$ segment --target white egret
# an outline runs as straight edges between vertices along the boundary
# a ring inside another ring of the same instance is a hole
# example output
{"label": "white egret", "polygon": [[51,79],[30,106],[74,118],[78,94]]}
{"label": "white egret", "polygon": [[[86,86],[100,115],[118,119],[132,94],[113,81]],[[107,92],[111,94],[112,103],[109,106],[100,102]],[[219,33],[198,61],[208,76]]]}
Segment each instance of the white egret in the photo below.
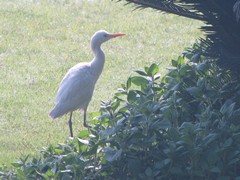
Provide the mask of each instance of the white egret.
{"label": "white egret", "polygon": [[105,61],[105,57],[104,53],[101,48],[101,44],[113,38],[126,35],[121,33],[115,34],[111,34],[103,30],[98,31],[92,36],[90,44],[91,44],[91,49],[94,55],[93,61],[87,62],[82,62],[72,67],[67,73],[64,77],[59,87],[56,98],[56,104],[53,110],[48,115],[53,119],[60,117],[67,113],[70,113],[69,124],[70,134],[73,138],[72,123],[72,112],[79,109],[83,110],[84,114],[84,123],[83,123],[85,127],[89,127],[86,122],[86,115],[88,106],[93,94],[94,88],[97,80],[102,72],[104,65]]}

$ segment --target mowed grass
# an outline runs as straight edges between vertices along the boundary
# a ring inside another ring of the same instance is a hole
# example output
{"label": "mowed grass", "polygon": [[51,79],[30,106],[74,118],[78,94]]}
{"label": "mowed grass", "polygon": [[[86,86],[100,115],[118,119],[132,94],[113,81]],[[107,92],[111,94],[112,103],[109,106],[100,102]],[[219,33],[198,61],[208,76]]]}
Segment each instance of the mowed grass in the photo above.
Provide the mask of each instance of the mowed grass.
{"label": "mowed grass", "polygon": [[[64,116],[60,119],[52,121],[48,116],[49,111],[53,108],[57,89],[62,78],[68,69],[77,63],[91,60],[93,56],[89,47],[89,41],[94,32],[101,29],[118,33],[126,33],[127,36],[112,40],[102,45],[106,55],[106,63],[102,75],[97,83],[93,97],[89,107],[88,113],[98,111],[100,107],[100,100],[110,100],[121,83],[125,83],[126,79],[132,74],[134,70],[141,69],[153,63],[159,64],[163,75],[173,58],[177,58],[186,47],[190,47],[201,34],[199,28],[200,22],[171,15],[165,15],[150,9],[140,10],[135,10],[131,5],[125,6],[123,2],[118,3],[113,1],[98,0],[66,1],[46,1],[0,0],[0,98],[0,163],[7,164],[16,160],[21,156],[29,154],[34,155],[40,151],[42,147],[51,144],[63,142],[69,135],[68,122],[68,116]],[[74,134],[83,129],[82,116],[76,111],[73,117]]]}

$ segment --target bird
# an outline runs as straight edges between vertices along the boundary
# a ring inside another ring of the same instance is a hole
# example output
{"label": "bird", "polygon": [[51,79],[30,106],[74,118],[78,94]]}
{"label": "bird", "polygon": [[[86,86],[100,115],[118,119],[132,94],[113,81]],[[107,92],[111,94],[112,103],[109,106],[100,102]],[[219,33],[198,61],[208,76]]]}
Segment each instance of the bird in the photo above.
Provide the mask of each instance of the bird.
{"label": "bird", "polygon": [[70,113],[68,124],[69,124],[70,136],[73,137],[72,122],[72,115],[73,111],[78,110],[83,110],[84,116],[84,121],[83,123],[84,127],[90,128],[92,127],[87,124],[86,119],[87,109],[92,97],[94,91],[95,85],[101,74],[105,63],[105,55],[101,47],[102,43],[103,43],[111,39],[126,35],[123,33],[109,33],[104,30],[98,30],[92,37],[90,43],[91,51],[93,52],[94,58],[89,62],[81,62],[70,68],[62,80],[58,89],[56,97],[56,102],[55,106],[49,114],[52,119],[58,118],[68,113]]}

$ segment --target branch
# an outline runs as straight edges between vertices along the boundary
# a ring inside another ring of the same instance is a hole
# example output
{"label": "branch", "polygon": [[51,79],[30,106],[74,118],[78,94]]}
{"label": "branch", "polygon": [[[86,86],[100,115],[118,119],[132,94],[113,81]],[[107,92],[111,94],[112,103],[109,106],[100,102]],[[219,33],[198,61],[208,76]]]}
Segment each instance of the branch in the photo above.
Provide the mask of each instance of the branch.
{"label": "branch", "polygon": [[[203,21],[207,19],[202,15],[190,12],[190,11],[182,7],[176,5],[170,2],[162,4],[162,6],[158,4],[158,5],[155,4],[148,1],[142,0],[126,0],[127,2],[136,4],[141,7],[145,8],[148,7],[162,11],[169,13],[175,14],[181,16],[183,16],[189,18]],[[158,3],[160,3],[159,0]]]}
{"label": "branch", "polygon": [[236,17],[236,21],[239,22],[240,18],[240,0],[239,0],[234,4],[233,8],[233,12],[234,12]]}

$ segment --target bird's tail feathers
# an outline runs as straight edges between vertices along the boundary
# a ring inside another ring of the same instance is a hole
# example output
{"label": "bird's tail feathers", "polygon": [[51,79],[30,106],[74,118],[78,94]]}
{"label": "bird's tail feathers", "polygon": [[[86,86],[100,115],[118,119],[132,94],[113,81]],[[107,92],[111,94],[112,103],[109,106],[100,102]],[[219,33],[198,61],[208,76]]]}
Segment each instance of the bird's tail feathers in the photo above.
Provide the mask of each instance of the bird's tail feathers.
{"label": "bird's tail feathers", "polygon": [[49,117],[52,117],[50,118],[55,119],[62,116],[63,115],[61,111],[58,110],[60,109],[55,106],[53,110],[49,113]]}
{"label": "bird's tail feathers", "polygon": [[49,113],[49,117],[51,117],[53,119],[57,118],[56,117],[55,113],[55,109],[54,109]]}

